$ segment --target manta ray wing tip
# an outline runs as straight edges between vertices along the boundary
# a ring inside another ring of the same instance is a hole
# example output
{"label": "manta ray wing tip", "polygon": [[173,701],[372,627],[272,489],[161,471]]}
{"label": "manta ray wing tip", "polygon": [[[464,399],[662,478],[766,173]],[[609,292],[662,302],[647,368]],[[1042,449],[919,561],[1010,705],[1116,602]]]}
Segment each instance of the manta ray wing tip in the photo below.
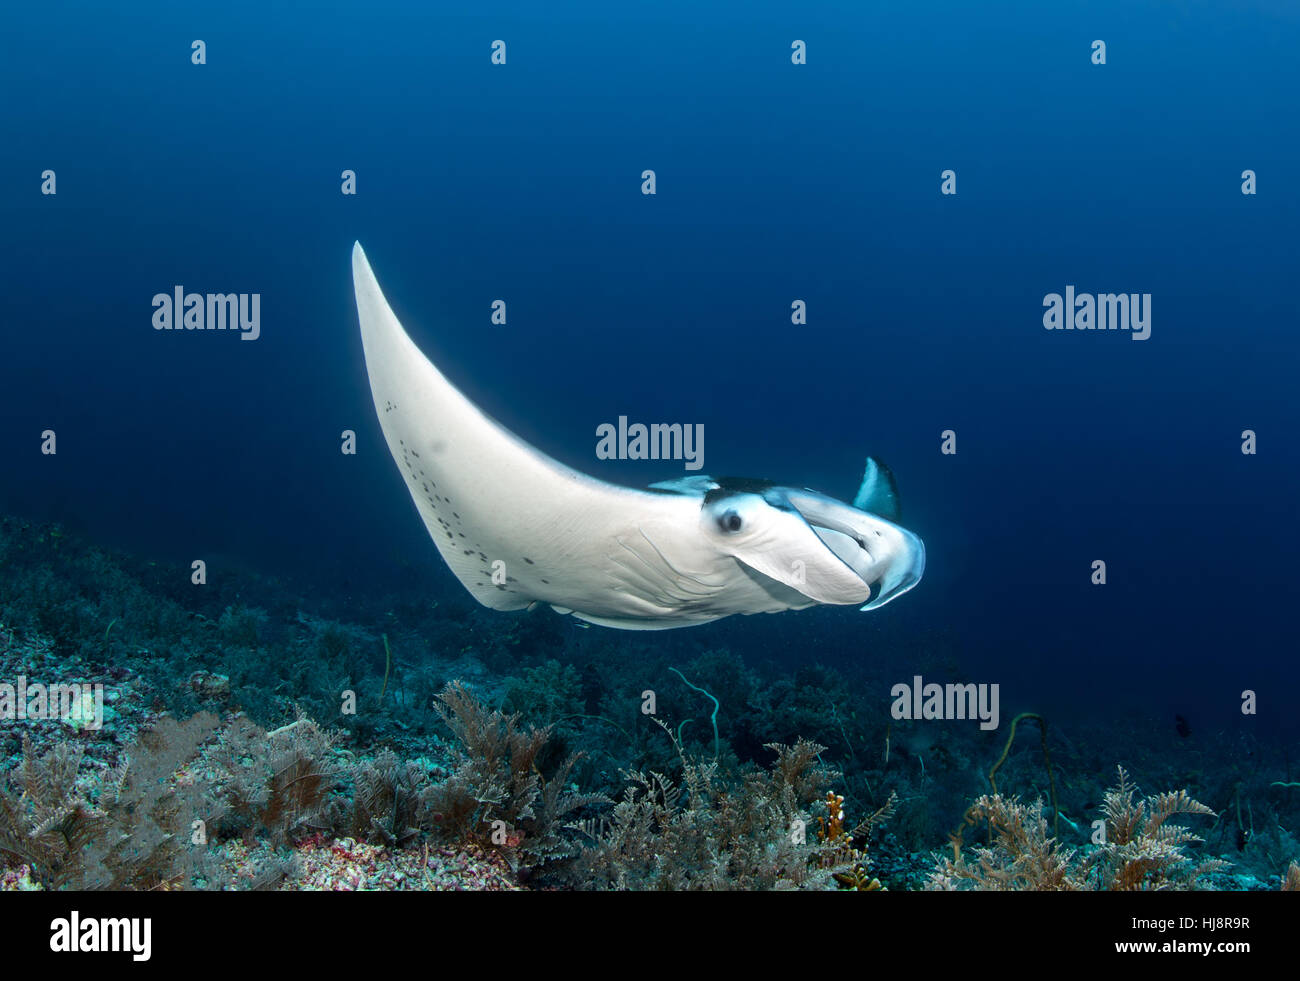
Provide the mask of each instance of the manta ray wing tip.
{"label": "manta ray wing tip", "polygon": [[352,266],[354,289],[359,299],[363,292],[372,290],[378,293],[378,285],[367,257],[359,241],[355,241],[352,253]]}

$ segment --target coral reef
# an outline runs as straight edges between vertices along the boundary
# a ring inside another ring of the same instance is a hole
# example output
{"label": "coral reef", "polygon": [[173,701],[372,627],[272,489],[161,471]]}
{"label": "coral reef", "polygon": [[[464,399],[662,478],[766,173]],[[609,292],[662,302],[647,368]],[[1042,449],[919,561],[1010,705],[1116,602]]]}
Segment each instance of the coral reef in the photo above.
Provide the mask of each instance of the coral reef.
{"label": "coral reef", "polygon": [[[1182,790],[1134,800],[1135,790],[1125,769],[1118,767],[1118,782],[1105,793],[1103,833],[1097,846],[1083,855],[1049,835],[1040,800],[1031,805],[997,794],[981,796],[967,811],[963,827],[952,839],[953,857],[940,856],[927,888],[949,890],[968,888],[984,890],[1159,890],[1196,888],[1210,874],[1229,864],[1214,857],[1195,862],[1183,848],[1204,841],[1185,826],[1170,820],[1177,815],[1210,815],[1215,813]],[[968,861],[962,844],[965,829],[982,823],[989,829],[989,843],[971,848],[973,861]]]}
{"label": "coral reef", "polygon": [[722,780],[717,763],[689,759],[670,728],[664,727],[681,760],[681,783],[659,772],[627,772],[629,785],[607,820],[589,832],[594,840],[575,863],[584,883],[601,888],[680,890],[836,888],[837,882],[856,885],[865,873],[862,852],[852,847],[852,835],[843,830],[842,797],[828,818],[822,817],[822,833],[812,839],[805,833],[812,816],[809,806],[820,797],[820,789],[839,775],[816,762],[824,747],[801,739],[794,746],[769,745],[778,758],[767,771],[748,772],[738,780]]}
{"label": "coral reef", "polygon": [[[0,723],[0,888],[219,888],[914,889],[1271,889],[1300,887],[1300,783],[1296,747],[1263,740],[1246,722],[1220,732],[1129,717],[1076,722],[1020,710],[1002,730],[890,718],[886,699],[896,658],[857,658],[819,665],[794,645],[751,643],[743,659],[711,634],[635,635],[581,628],[546,612],[502,618],[453,595],[428,601],[421,588],[349,598],[234,569],[200,589],[190,585],[185,567],[114,552],[53,527],[0,516],[0,679],[103,685],[103,728],[75,714]],[[963,681],[949,637],[924,635],[909,654],[913,671]],[[1137,793],[1130,771],[1145,785],[1186,788],[1149,797]],[[931,851],[961,821],[955,847],[936,860]],[[1036,721],[1037,737],[1017,740],[1016,722]],[[1104,787],[1117,758],[1126,762],[1115,787]]]}

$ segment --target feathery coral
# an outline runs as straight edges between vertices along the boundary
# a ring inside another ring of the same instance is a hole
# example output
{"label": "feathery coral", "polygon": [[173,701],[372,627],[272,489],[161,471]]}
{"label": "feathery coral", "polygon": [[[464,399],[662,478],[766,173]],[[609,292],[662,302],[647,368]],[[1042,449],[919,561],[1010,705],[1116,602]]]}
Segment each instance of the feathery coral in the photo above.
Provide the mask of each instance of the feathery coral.
{"label": "feathery coral", "polygon": [[[1118,768],[1118,784],[1106,792],[1104,804],[1104,840],[1080,860],[1075,849],[1062,846],[1048,831],[1040,800],[1031,805],[996,794],[982,796],[968,809],[962,831],[953,836],[953,856],[939,858],[926,886],[930,889],[1043,890],[1155,890],[1196,888],[1202,877],[1228,864],[1215,858],[1196,863],[1184,851],[1185,846],[1203,841],[1186,827],[1170,820],[1180,814],[1213,816],[1214,812],[1182,790],[1134,800],[1135,789],[1122,766]],[[971,848],[973,860],[968,862],[961,837],[965,828],[983,823],[989,826],[990,842]]]}

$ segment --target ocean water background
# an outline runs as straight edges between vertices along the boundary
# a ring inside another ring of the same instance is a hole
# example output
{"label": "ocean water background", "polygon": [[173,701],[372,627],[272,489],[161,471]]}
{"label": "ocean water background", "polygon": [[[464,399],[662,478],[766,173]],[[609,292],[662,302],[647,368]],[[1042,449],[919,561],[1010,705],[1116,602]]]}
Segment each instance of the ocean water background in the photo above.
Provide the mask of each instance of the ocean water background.
{"label": "ocean water background", "polygon": [[[1295,229],[1300,226],[1300,136],[1294,123],[1300,83],[1300,11],[1287,3],[713,4],[430,4],[250,4],[58,4],[6,9],[0,43],[0,207],[5,229],[0,509],[52,521],[140,554],[254,568],[310,582],[343,620],[363,592],[399,589],[446,601],[462,592],[426,537],[382,440],[368,391],[352,294],[348,251],[360,239],[392,304],[424,351],[482,407],[522,437],[573,467],[634,486],[683,474],[680,464],[596,460],[596,426],[618,419],[705,425],[705,472],[768,477],[851,498],[868,451],[890,463],[903,491],[904,523],[925,538],[930,563],[920,587],[873,615],[842,608],[745,618],[658,636],[662,644],[731,648],[750,660],[886,662],[908,681],[916,665],[949,656],[967,679],[1001,684],[1004,715],[1029,707],[1066,719],[1188,716],[1194,728],[1294,735],[1297,523]],[[181,284],[189,291],[261,293],[262,338],[153,331],[151,297]],[[1065,289],[1152,293],[1152,339],[1043,330],[1042,296]],[[1260,717],[1243,720],[1237,705],[1243,688],[1260,692]],[[957,171],[958,195],[940,196],[940,171]],[[339,453],[341,430],[358,432],[358,456]],[[43,429],[58,432],[58,456],[38,452]],[[1109,585],[1090,585],[1090,563],[1107,561]],[[809,324],[790,324],[792,300],[807,300]],[[942,430],[957,431],[958,455],[940,455]],[[1258,432],[1259,454],[1240,453],[1242,429]],[[508,301],[508,326],[488,321],[496,298]],[[356,171],[359,194],[339,194],[342,170]],[[1259,195],[1241,195],[1242,170],[1258,173]],[[39,194],[44,169],[57,171],[57,196]],[[790,64],[793,40],[808,42],[808,65]],[[1108,64],[1090,64],[1092,40],[1106,40]],[[193,39],[207,42],[207,65],[189,63]],[[489,63],[496,38],[507,41],[507,65]],[[657,195],[640,194],[645,168],[657,172]]]}

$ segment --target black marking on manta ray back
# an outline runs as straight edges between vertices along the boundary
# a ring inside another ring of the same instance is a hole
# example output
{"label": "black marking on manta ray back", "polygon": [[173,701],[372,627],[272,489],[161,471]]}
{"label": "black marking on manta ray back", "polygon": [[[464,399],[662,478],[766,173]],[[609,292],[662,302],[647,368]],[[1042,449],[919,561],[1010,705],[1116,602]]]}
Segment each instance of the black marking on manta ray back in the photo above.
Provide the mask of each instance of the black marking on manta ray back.
{"label": "black marking on manta ray back", "polygon": [[719,486],[706,492],[704,496],[704,503],[707,505],[728,497],[740,494],[752,494],[761,495],[777,485],[772,481],[754,478],[723,477],[714,479]]}
{"label": "black marking on manta ray back", "polygon": [[535,562],[530,558],[525,556],[523,559],[526,563],[531,565],[535,565]]}

